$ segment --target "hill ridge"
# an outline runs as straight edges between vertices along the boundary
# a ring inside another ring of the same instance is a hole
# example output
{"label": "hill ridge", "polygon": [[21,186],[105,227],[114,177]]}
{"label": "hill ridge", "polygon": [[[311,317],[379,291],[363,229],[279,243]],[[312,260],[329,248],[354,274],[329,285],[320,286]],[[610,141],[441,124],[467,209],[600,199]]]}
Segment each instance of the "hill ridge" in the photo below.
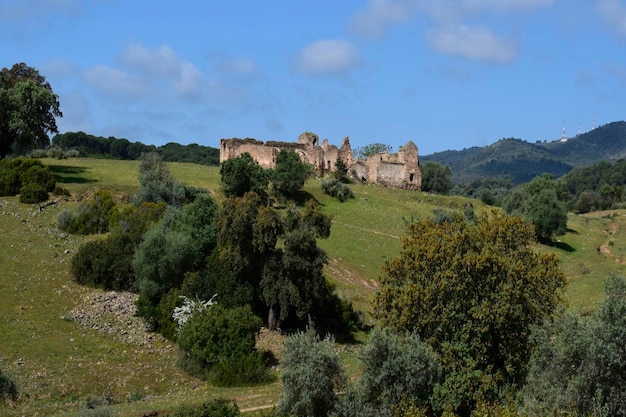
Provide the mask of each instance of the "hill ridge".
{"label": "hill ridge", "polygon": [[421,156],[421,162],[433,161],[450,166],[453,174],[453,180],[458,183],[467,184],[479,178],[504,176],[509,178],[516,184],[524,183],[543,173],[550,173],[556,177],[560,177],[574,168],[592,165],[602,161],[613,162],[626,157],[626,121],[617,121],[603,125],[565,141],[539,142],[533,143],[517,138],[504,138],[484,147],[472,147],[461,150],[449,150]]}

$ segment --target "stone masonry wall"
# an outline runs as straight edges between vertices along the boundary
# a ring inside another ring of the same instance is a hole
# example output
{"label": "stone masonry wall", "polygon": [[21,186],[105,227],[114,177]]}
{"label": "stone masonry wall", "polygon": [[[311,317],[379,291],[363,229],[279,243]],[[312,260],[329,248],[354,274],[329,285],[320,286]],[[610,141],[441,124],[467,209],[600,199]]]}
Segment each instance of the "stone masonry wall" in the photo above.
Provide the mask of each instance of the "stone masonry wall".
{"label": "stone masonry wall", "polygon": [[317,135],[307,132],[299,136],[298,142],[264,142],[253,139],[220,139],[220,162],[235,158],[244,153],[249,153],[263,168],[272,168],[275,164],[276,156],[281,149],[292,150],[299,155],[301,160],[313,166],[319,174],[323,175],[327,172],[334,172],[337,159],[340,158],[348,168],[348,174],[354,181],[380,184],[389,187],[416,190],[421,190],[421,173],[419,165],[418,148],[413,142],[409,142],[399,150],[398,154],[390,154],[386,152],[370,156],[366,161],[354,159],[348,136],[344,139],[340,148],[328,143],[327,138],[320,144]]}

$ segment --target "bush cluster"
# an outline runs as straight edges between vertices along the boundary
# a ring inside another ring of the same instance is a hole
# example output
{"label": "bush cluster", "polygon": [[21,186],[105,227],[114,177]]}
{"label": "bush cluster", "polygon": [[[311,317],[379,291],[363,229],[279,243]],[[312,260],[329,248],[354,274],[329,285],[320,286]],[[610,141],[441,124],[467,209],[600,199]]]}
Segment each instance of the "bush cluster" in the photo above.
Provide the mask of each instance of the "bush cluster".
{"label": "bush cluster", "polygon": [[24,197],[20,196],[20,201],[24,203],[36,203],[48,200],[48,192],[55,190],[55,181],[54,176],[49,167],[42,164],[40,160],[17,158],[8,160],[6,159],[0,160],[0,196],[13,196],[24,193]]}
{"label": "bush cluster", "polygon": [[16,384],[10,376],[4,373],[0,369],[0,401],[5,400],[3,399],[8,399],[13,402],[17,400],[18,394],[18,390]]}
{"label": "bush cluster", "polygon": [[117,206],[110,191],[106,190],[100,190],[95,192],[91,200],[80,203],[75,213],[68,211],[61,212],[58,217],[58,229],[77,234],[83,234],[106,233],[109,229],[109,225],[111,218],[117,211]]}
{"label": "bush cluster", "polygon": [[351,188],[336,178],[326,180],[322,181],[321,186],[324,193],[332,197],[336,197],[339,201],[344,202],[350,198],[354,198],[353,192]]}
{"label": "bush cluster", "polygon": [[255,350],[256,336],[261,328],[261,320],[254,314],[249,306],[226,309],[217,303],[200,312],[193,315],[180,330],[177,340],[182,353],[181,364],[187,371],[209,380],[217,385],[228,386],[265,382],[268,377],[265,361]]}
{"label": "bush cluster", "polygon": [[186,405],[182,405],[175,412],[167,414],[167,417],[237,417],[241,415],[240,411],[236,404],[224,399],[217,399],[205,402],[198,406]]}
{"label": "bush cluster", "polygon": [[27,155],[31,158],[46,158],[65,159],[80,156],[80,152],[75,149],[65,150],[56,145],[52,145],[47,148],[43,149],[37,149],[32,151]]}
{"label": "bush cluster", "polygon": [[131,263],[134,252],[134,242],[124,236],[116,236],[111,238],[95,240],[82,245],[72,259],[71,269],[76,281],[81,284],[102,289],[123,291],[133,289],[135,282]]}
{"label": "bush cluster", "polygon": [[19,199],[21,203],[30,204],[34,204],[44,202],[48,199],[48,192],[42,185],[35,183],[29,183],[20,188],[20,195]]}

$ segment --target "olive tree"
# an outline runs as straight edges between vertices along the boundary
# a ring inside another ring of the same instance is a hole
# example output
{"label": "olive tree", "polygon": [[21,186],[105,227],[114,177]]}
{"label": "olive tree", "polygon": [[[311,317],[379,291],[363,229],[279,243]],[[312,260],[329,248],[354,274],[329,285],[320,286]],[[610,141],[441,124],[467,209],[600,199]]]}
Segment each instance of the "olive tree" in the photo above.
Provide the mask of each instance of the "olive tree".
{"label": "olive tree", "polygon": [[328,415],[335,406],[338,398],[337,392],[345,386],[346,377],[334,347],[334,341],[330,339],[321,340],[314,330],[309,329],[305,332],[299,332],[290,337],[284,344],[283,358],[281,362],[281,378],[283,385],[283,389],[277,409],[279,415],[305,417],[323,417]]}

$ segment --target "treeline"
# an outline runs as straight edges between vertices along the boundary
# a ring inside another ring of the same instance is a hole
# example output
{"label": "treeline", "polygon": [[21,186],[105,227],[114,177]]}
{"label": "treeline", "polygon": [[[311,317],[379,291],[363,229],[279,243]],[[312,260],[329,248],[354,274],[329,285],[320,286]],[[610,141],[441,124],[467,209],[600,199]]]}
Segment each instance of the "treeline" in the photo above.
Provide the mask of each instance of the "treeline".
{"label": "treeline", "polygon": [[52,144],[64,150],[76,149],[81,157],[106,158],[128,160],[137,160],[144,153],[155,152],[161,155],[163,160],[167,162],[187,162],[213,166],[219,165],[219,149],[196,144],[184,145],[171,142],[159,147],[152,145],[146,145],[140,142],[132,142],[124,138],[94,136],[81,131],[77,132],[68,132],[54,136],[52,140]]}
{"label": "treeline", "polygon": [[456,185],[451,191],[452,194],[463,195],[480,199],[487,204],[501,206],[511,199],[511,194],[517,194],[535,181],[539,181],[539,178],[548,179],[555,183],[549,187],[558,190],[558,197],[568,211],[573,211],[580,214],[600,210],[624,208],[626,200],[626,160],[621,159],[613,163],[607,162],[601,162],[591,166],[574,169],[567,174],[557,179],[548,174],[537,177],[528,183],[515,186],[510,179],[503,177],[489,177],[474,181],[470,184],[465,186]]}

